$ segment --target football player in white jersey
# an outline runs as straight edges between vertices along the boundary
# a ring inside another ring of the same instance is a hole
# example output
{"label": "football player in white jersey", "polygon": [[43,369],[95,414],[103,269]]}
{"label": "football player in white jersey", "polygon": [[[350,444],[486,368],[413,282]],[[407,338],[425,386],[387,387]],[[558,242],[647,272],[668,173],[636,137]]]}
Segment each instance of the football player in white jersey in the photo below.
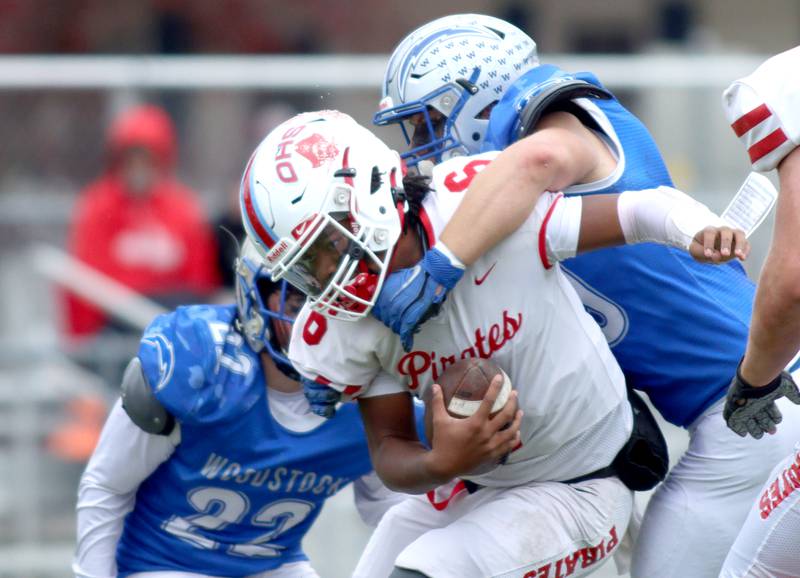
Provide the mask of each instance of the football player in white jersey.
{"label": "football player in white jersey", "polygon": [[[729,390],[725,413],[729,426],[740,435],[745,435],[756,427],[756,431],[769,431],[775,428],[774,399],[785,394],[796,403],[800,401],[796,386],[782,369],[793,359],[800,344],[800,311],[797,288],[800,283],[800,263],[796,255],[796,233],[800,224],[800,82],[800,46],[768,59],[752,74],[733,83],[723,94],[723,107],[734,131],[746,147],[754,169],[765,172],[777,168],[780,182],[780,190],[772,245],[760,276],[746,353]],[[725,561],[721,574],[723,578],[800,577],[800,444],[788,457],[774,468],[751,510]]]}
{"label": "football player in white jersey", "polygon": [[[243,175],[241,202],[247,233],[260,247],[275,280],[284,278],[310,296],[294,327],[290,358],[312,391],[315,383],[358,399],[376,471],[390,488],[421,494],[460,476],[470,483],[454,485],[452,495],[434,508],[423,497],[393,511],[378,528],[354,575],[395,577],[580,576],[592,572],[616,550],[629,521],[633,495],[609,467],[628,439],[633,422],[623,377],[597,324],[589,317],[557,262],[578,252],[621,243],[649,240],[681,247],[700,260],[718,261],[746,254],[749,248],[742,232],[723,227],[709,209],[670,187],[573,200],[556,193],[543,194],[535,211],[515,233],[479,259],[464,273],[472,282],[456,285],[436,316],[420,328],[411,351],[405,351],[399,337],[369,315],[388,272],[418,263],[426,247],[432,246],[476,174],[475,187],[531,189],[530,153],[525,139],[502,152],[453,159],[434,168],[430,190],[421,178],[403,179],[399,157],[365,129],[338,112],[300,114],[277,128],[258,146]],[[508,394],[496,380],[477,413],[463,420],[447,416],[436,379],[451,363],[464,357],[490,357],[507,371],[516,390]],[[412,426],[410,394],[432,397],[433,443],[429,451],[418,442]],[[382,372],[395,376],[394,383],[372,381]],[[501,392],[508,400],[492,407]],[[409,282],[419,269],[405,270]]]}
{"label": "football player in white jersey", "polygon": [[[648,243],[596,251],[561,263],[588,310],[600,324],[630,388],[644,393],[667,421],[686,430],[690,445],[648,502],[633,557],[631,573],[634,578],[676,578],[717,575],[754,498],[769,472],[792,448],[800,433],[800,410],[787,399],[777,400],[786,421],[776,434],[759,441],[734,437],[723,419],[724,398],[747,343],[755,287],[737,261],[713,268],[694,262],[680,251]],[[398,44],[387,65],[376,124],[401,126],[408,139],[407,163],[441,162],[457,155],[502,149],[526,134],[535,134],[541,153],[533,159],[539,173],[538,190],[563,190],[566,196],[607,194],[673,183],[652,135],[590,72],[568,72],[538,61],[534,40],[507,22],[483,15],[463,14],[441,17],[412,31]],[[485,188],[472,188],[450,220],[432,253],[445,247],[467,265],[526,221],[539,197],[524,190],[509,190],[509,197]],[[376,307],[382,319],[410,342],[415,322],[426,309],[422,302],[441,300],[441,294],[419,294],[420,277],[432,274],[425,259],[420,276],[404,290],[383,291]],[[618,162],[586,173],[573,151],[592,147],[602,156],[611,148]],[[777,127],[764,123],[753,131],[762,139]],[[788,144],[773,138],[764,140],[785,151]]]}

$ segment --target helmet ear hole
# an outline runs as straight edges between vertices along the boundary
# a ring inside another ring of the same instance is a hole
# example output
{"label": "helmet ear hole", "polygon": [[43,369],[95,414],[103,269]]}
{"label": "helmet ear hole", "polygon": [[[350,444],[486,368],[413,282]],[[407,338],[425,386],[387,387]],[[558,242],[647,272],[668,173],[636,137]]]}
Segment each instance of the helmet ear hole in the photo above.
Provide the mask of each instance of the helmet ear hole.
{"label": "helmet ear hole", "polygon": [[383,184],[383,180],[382,175],[385,174],[381,172],[378,166],[373,166],[371,176],[370,193],[373,194],[377,192]]}
{"label": "helmet ear hole", "polygon": [[487,120],[490,118],[491,112],[494,107],[500,100],[494,100],[487,105],[476,114],[474,118],[480,120]]}

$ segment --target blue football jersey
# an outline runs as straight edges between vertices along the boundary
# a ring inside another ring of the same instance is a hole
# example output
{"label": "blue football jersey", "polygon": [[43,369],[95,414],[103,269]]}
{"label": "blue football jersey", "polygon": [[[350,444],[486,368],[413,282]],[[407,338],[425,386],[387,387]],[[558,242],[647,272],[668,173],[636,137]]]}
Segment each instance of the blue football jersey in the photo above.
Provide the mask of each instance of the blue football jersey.
{"label": "blue football jersey", "polygon": [[[745,350],[755,288],[737,261],[717,266],[697,263],[685,252],[660,245],[647,243],[597,251],[565,261],[563,265],[589,312],[601,326],[630,386],[645,392],[666,419],[676,425],[687,426],[707,408],[723,396]],[[576,98],[572,101],[581,109],[586,124],[598,132],[619,159],[617,170],[608,178],[596,183],[578,185],[566,190],[566,195],[613,193],[672,185],[668,172],[655,143],[644,125],[615,99]],[[553,65],[536,67],[522,76],[504,96],[492,112],[485,149],[499,150],[510,144],[515,124],[526,101],[544,86],[575,78],[602,88],[598,80],[589,73],[568,74]]]}
{"label": "blue football jersey", "polygon": [[174,452],[138,489],[134,510],[127,516],[117,550],[117,560],[120,577],[139,571],[172,570],[226,576],[241,576],[277,568],[283,564],[307,559],[301,548],[301,540],[319,514],[323,502],[353,480],[372,471],[363,427],[355,403],[344,404],[333,417],[305,434],[287,430],[272,418],[259,357],[232,325],[237,310],[232,306],[189,306],[157,318],[145,332],[138,354],[147,380],[159,400],[180,422],[181,440]]}

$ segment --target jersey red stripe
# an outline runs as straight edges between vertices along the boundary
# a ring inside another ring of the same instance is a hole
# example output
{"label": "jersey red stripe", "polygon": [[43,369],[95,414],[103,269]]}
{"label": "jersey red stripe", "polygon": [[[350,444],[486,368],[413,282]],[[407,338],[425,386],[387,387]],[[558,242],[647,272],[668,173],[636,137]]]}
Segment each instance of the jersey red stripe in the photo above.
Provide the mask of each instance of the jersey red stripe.
{"label": "jersey red stripe", "polygon": [[563,197],[563,193],[559,193],[551,204],[544,218],[539,231],[538,242],[538,247],[540,258],[546,270],[552,268],[552,265],[547,257],[546,248],[546,229],[555,207],[559,200]]}
{"label": "jersey red stripe", "polygon": [[764,138],[753,145],[748,150],[751,162],[754,163],[760,159],[773,151],[789,139],[785,134],[782,129],[778,128]]}
{"label": "jersey red stripe", "polygon": [[466,486],[462,480],[459,480],[453,487],[449,496],[441,502],[437,502],[436,499],[435,491],[431,490],[426,493],[428,499],[432,506],[438,511],[446,509],[453,497],[462,491],[466,490]]}
{"label": "jersey red stripe", "polygon": [[737,137],[740,137],[754,127],[768,118],[772,114],[766,104],[763,104],[745,114],[738,119],[731,125]]}

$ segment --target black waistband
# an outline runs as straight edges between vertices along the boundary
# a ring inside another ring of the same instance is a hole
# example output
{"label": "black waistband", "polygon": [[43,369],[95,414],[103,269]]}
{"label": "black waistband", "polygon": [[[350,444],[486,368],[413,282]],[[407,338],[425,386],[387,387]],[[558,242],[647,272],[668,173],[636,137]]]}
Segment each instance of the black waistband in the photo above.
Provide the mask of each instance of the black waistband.
{"label": "black waistband", "polygon": [[[560,481],[558,483],[573,484],[594,479],[600,479],[615,476],[617,472],[614,466],[611,465],[577,477],[568,480]],[[472,494],[485,487],[469,480],[462,480],[468,493]]]}

